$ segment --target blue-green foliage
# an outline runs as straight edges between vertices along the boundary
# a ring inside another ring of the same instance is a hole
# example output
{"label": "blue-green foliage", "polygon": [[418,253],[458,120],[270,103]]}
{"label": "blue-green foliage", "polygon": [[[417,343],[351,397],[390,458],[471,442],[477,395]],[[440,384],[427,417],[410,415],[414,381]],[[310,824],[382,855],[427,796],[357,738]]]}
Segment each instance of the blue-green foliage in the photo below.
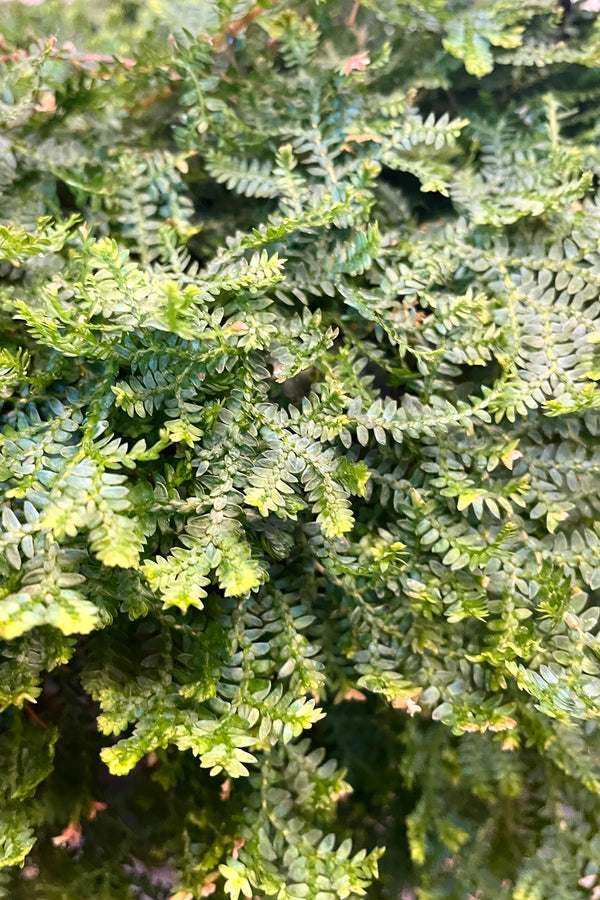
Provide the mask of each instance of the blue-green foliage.
{"label": "blue-green foliage", "polygon": [[[128,4],[70,5],[10,5],[0,75],[0,478],[2,489],[0,544],[0,862],[8,867],[2,897],[71,898],[165,897],[387,898],[416,889],[419,899],[479,897],[548,900],[595,897],[600,876],[599,662],[600,514],[600,228],[599,29],[584,3],[565,16],[550,2],[309,2]],[[383,842],[391,859],[375,882]]]}

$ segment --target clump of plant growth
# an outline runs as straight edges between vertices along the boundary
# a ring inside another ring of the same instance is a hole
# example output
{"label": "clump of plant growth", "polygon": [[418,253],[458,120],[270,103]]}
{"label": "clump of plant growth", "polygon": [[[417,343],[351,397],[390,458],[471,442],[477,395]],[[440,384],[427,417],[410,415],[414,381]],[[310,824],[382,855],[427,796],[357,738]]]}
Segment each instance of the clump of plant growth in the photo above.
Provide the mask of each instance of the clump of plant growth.
{"label": "clump of plant growth", "polygon": [[0,75],[0,479],[2,483],[0,633],[0,895],[20,900],[231,897],[326,900],[411,898],[596,900],[600,890],[600,643],[600,392],[599,24],[584,2],[566,12],[552,2],[339,0],[94,5],[3,3]]}

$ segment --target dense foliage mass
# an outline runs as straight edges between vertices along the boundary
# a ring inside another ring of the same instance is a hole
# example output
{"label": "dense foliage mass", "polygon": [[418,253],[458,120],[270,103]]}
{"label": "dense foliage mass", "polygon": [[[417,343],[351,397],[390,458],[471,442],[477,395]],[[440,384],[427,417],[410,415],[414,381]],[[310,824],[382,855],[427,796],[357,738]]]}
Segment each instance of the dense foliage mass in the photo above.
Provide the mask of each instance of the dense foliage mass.
{"label": "dense foliage mass", "polygon": [[600,124],[600,28],[589,0],[566,11],[548,0],[282,2],[48,3],[2,3],[0,80],[1,589],[0,610],[0,894],[12,900],[238,897],[325,900],[371,898],[567,900],[600,896],[600,599],[600,358]]}

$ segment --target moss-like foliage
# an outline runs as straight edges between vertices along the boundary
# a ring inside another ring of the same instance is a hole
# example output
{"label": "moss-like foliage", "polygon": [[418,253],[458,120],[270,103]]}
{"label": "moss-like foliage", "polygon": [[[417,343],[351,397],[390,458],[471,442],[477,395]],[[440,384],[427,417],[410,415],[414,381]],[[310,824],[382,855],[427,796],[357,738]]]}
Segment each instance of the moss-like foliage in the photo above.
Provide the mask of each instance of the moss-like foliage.
{"label": "moss-like foliage", "polygon": [[600,29],[589,1],[565,11],[547,0],[454,2],[391,0],[92,4],[2,4],[0,77],[0,639],[0,895],[17,900],[248,898],[418,900],[579,900],[600,895],[600,595],[600,196]]}

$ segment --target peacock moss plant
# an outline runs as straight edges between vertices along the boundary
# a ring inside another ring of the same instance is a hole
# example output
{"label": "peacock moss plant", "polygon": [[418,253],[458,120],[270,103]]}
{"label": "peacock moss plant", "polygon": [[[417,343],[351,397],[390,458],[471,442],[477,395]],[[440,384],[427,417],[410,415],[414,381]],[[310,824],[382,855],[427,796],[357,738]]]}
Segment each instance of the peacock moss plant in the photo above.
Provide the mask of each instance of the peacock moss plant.
{"label": "peacock moss plant", "polygon": [[600,442],[600,196],[600,27],[588,1],[566,10],[547,0],[413,0],[288,0],[73,4],[0,5],[0,478],[2,489],[0,548],[0,895],[13,900],[189,900],[206,897],[342,900],[366,895],[374,900],[597,900],[600,895]]}

